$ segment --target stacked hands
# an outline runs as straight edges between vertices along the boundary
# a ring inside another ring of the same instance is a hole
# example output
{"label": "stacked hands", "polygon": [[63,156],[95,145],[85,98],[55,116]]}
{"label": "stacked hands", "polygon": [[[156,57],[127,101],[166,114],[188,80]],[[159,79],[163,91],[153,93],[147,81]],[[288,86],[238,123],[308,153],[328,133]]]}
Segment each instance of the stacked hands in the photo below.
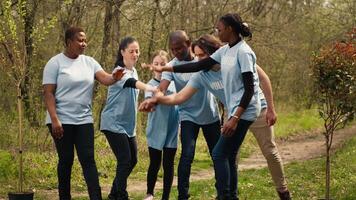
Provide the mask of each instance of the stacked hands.
{"label": "stacked hands", "polygon": [[161,92],[158,88],[154,88],[153,93],[154,94],[153,97],[147,99],[140,103],[139,107],[139,111],[148,112],[153,112],[155,110],[155,106],[158,102],[158,98],[161,96],[164,96],[163,92]]}
{"label": "stacked hands", "polygon": [[[155,109],[155,105],[157,105],[159,97],[164,96],[164,93],[157,88],[151,87],[153,88],[148,88],[147,91],[152,91],[154,95],[153,96],[153,97],[147,99],[140,103],[139,107],[139,111],[148,112],[153,112]],[[234,133],[238,123],[239,119],[233,118],[235,117],[230,117],[223,125],[221,129],[221,132],[223,136],[228,137],[232,136]],[[277,115],[273,109],[268,109],[267,107],[266,120],[267,124],[270,126],[274,125],[277,119]],[[161,72],[165,71],[165,67],[166,68],[171,66],[157,66],[150,64],[142,63],[141,66],[152,71]]]}

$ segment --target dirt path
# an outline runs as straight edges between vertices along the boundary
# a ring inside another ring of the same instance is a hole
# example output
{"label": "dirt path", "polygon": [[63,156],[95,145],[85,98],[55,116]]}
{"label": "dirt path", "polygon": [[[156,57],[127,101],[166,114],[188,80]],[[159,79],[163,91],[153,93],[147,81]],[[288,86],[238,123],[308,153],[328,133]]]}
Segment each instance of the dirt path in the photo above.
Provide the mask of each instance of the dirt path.
{"label": "dirt path", "polygon": [[[307,160],[325,155],[324,136],[319,133],[310,133],[306,134],[300,135],[281,140],[277,140],[276,142],[283,160],[283,163],[286,164],[295,161],[300,161]],[[259,149],[248,158],[244,159],[243,158],[239,164],[239,170],[253,169],[257,169],[267,167],[267,163]],[[356,137],[356,124],[354,126],[337,131],[334,136],[333,146],[333,150],[337,149],[348,139],[352,137]],[[207,169],[194,173],[193,171],[190,180],[192,181],[203,180],[207,180],[213,178],[214,173],[212,169]],[[143,180],[143,182],[129,182],[129,191],[146,191],[146,184]],[[162,188],[162,180],[158,180],[156,186],[157,190]],[[174,187],[177,183],[176,176],[173,183]]]}
{"label": "dirt path", "polygon": [[[324,136],[319,133],[307,133],[281,140],[276,141],[284,163],[285,164],[295,161],[301,161],[310,159],[318,157],[325,154],[324,140]],[[239,170],[254,169],[262,168],[267,166],[265,159],[259,150],[252,154],[249,158],[243,159],[239,164]],[[356,125],[337,131],[334,136],[333,147],[332,149],[334,150],[338,148],[348,139],[352,137],[356,137]],[[190,179],[192,181],[203,180],[207,180],[213,178],[214,173],[212,169],[209,169],[196,172],[192,172]],[[128,185],[128,192],[145,192],[146,188],[146,181],[141,181],[129,180]],[[48,194],[48,197],[53,197],[52,195],[56,196],[57,192],[56,190],[52,190],[48,191],[39,191]],[[103,194],[107,194],[110,190],[110,185],[103,185],[102,188]],[[157,190],[162,188],[162,180],[158,179],[156,186]],[[85,196],[88,194],[86,193],[77,193],[72,195],[76,197],[79,196]],[[177,181],[175,176],[175,178],[172,185],[176,186]]]}

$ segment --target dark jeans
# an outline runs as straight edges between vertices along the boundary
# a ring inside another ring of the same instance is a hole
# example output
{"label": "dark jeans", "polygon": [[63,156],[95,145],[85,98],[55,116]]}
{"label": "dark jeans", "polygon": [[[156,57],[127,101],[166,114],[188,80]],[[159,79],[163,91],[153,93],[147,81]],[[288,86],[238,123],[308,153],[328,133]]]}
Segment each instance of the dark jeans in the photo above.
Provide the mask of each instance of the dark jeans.
{"label": "dark jeans", "polygon": [[[217,185],[218,199],[237,199],[237,184],[238,180],[236,166],[236,156],[239,149],[244,139],[249,127],[253,122],[240,119],[238,123],[237,127],[233,136],[229,137],[220,136],[218,141],[213,150],[212,154],[216,176]],[[232,164],[235,166],[231,168]]]}
{"label": "dark jeans", "polygon": [[[73,125],[63,124],[64,133],[62,138],[58,139],[53,138],[55,143],[59,160],[57,167],[58,182],[59,198],[61,200],[71,200],[70,184],[71,173],[74,157],[74,148],[76,149],[77,153],[83,172],[85,180],[87,185],[89,196],[91,200],[97,200],[101,199],[101,190],[99,184],[98,173],[96,165],[94,158],[94,131],[93,124],[92,123],[88,124],[78,125]],[[52,132],[51,125],[50,123],[48,127],[51,133]]]}
{"label": "dark jeans", "polygon": [[118,133],[114,133],[109,131],[103,131],[117,160],[116,176],[115,176],[109,196],[109,199],[122,200],[128,200],[128,194],[126,189],[127,187],[127,180],[130,174],[135,166],[137,162],[137,146],[136,137],[129,137],[125,134]]}
{"label": "dark jeans", "polygon": [[163,151],[149,147],[149,151],[150,163],[148,170],[147,177],[147,194],[150,194],[154,195],[154,189],[157,178],[157,175],[161,165],[162,155],[162,151],[163,153],[163,168],[164,172],[163,177],[163,189],[162,200],[168,200],[169,198],[170,193],[174,175],[174,159],[176,152],[177,148],[164,148]]}
{"label": "dark jeans", "polygon": [[212,151],[219,138],[220,134],[220,122],[218,121],[211,124],[205,125],[199,125],[190,121],[181,121],[181,132],[180,137],[182,146],[181,151],[182,149],[181,156],[179,161],[178,170],[178,190],[179,194],[178,199],[189,199],[189,179],[191,171],[191,165],[193,161],[195,153],[196,141],[199,133],[199,129],[202,128],[204,137],[207,143],[209,150],[210,155],[212,155]]}

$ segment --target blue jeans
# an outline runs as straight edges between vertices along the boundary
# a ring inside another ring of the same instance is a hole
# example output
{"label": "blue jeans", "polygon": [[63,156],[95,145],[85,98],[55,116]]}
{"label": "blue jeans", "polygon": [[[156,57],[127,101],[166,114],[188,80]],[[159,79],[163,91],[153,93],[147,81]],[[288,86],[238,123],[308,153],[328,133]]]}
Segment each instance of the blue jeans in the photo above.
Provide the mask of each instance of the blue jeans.
{"label": "blue jeans", "polygon": [[214,164],[216,180],[217,182],[217,191],[219,199],[237,199],[237,185],[238,179],[236,165],[236,157],[239,149],[244,139],[249,127],[252,123],[254,122],[240,119],[238,123],[237,127],[233,136],[229,137],[220,136],[218,141],[213,150],[212,156]]}
{"label": "blue jeans", "polygon": [[[72,167],[74,158],[74,149],[75,147],[78,157],[79,161],[81,165],[86,183],[88,188],[89,198],[92,200],[101,200],[101,191],[99,183],[98,173],[94,157],[94,132],[93,123],[88,124],[74,125],[67,124],[63,124],[62,126],[64,130],[63,137],[59,139],[53,137],[55,144],[58,156],[58,163],[57,168],[58,182],[59,200],[70,200],[71,198],[70,187],[71,189],[71,183],[70,183]],[[49,131],[52,132],[51,124],[48,124]]]}
{"label": "blue jeans", "polygon": [[180,137],[182,146],[181,151],[181,155],[178,166],[178,190],[179,194],[178,199],[189,199],[189,179],[191,171],[191,165],[193,161],[195,153],[196,141],[199,133],[199,129],[202,128],[204,137],[208,146],[210,155],[212,155],[212,151],[219,138],[220,134],[220,122],[218,121],[211,124],[203,125],[199,125],[193,122],[189,121],[181,121],[181,132]]}

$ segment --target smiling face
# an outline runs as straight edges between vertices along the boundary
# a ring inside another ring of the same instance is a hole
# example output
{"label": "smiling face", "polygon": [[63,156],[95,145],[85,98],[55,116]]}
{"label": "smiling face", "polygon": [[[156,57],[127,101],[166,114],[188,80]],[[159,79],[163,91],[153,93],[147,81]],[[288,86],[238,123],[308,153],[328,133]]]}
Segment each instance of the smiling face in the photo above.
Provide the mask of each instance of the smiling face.
{"label": "smiling face", "polygon": [[190,54],[189,47],[190,49],[190,43],[189,41],[185,41],[182,39],[174,39],[170,41],[169,47],[171,52],[177,59],[181,61],[187,59]]}
{"label": "smiling face", "polygon": [[67,47],[68,51],[76,55],[78,55],[83,54],[85,49],[87,46],[86,36],[84,32],[77,32],[73,37],[73,38],[67,40]]}
{"label": "smiling face", "polygon": [[139,46],[138,42],[135,41],[131,43],[123,50],[121,50],[121,54],[122,54],[125,65],[125,66],[130,67],[134,66],[137,62],[140,54]]}

